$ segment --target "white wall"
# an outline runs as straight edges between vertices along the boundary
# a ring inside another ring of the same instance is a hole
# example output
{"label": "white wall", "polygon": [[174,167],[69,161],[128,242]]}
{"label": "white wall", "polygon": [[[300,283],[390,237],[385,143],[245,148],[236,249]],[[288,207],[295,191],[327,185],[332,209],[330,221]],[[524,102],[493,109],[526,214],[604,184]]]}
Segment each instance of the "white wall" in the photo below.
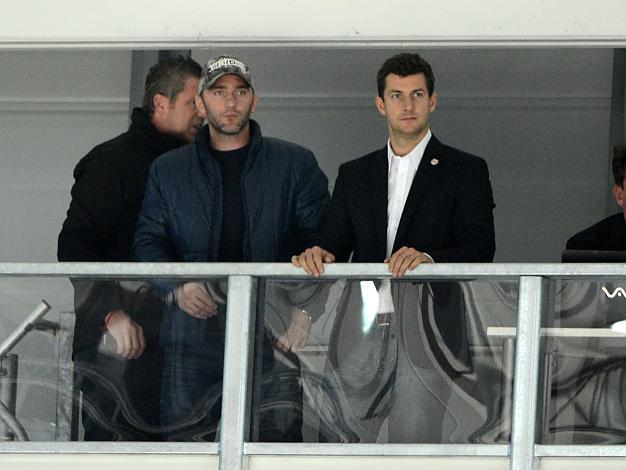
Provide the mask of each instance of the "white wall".
{"label": "white wall", "polygon": [[295,40],[390,41],[447,42],[492,39],[523,42],[548,38],[559,41],[593,37],[601,42],[624,41],[626,37],[626,6],[622,0],[605,0],[600,3],[562,0],[536,0],[516,1],[486,0],[471,1],[465,0],[396,0],[385,2],[377,0],[325,0],[314,2],[307,0],[274,0],[270,2],[252,2],[244,0],[232,0],[225,2],[208,2],[204,0],[187,0],[180,2],[139,0],[127,1],[88,2],[77,0],[26,0],[11,3],[0,16],[0,44],[23,47],[24,43],[37,43],[41,46],[67,44],[97,47],[134,44],[179,43],[208,44],[217,40],[254,42],[260,40]]}

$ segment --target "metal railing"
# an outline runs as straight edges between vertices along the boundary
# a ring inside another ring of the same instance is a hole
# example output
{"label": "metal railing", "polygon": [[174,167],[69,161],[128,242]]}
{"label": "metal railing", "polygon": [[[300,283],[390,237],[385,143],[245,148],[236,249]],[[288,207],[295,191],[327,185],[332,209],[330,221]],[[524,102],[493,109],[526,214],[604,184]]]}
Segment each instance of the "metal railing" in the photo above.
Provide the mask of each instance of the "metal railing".
{"label": "metal railing", "polygon": [[[479,444],[475,445],[427,444],[294,444],[252,443],[244,442],[246,402],[249,379],[248,361],[250,354],[256,279],[267,278],[291,280],[309,278],[289,264],[219,263],[4,263],[0,263],[0,278],[39,277],[130,279],[167,278],[171,279],[214,278],[228,278],[228,299],[221,432],[219,445],[214,443],[162,443],[157,445],[141,443],[19,443],[8,442],[0,444],[0,452],[21,453],[53,452],[58,453],[187,453],[220,454],[220,469],[238,470],[246,468],[246,457],[254,455],[425,456],[510,457],[511,470],[533,469],[540,457],[626,457],[626,446],[535,445],[535,422],[539,376],[539,346],[542,310],[545,300],[546,282],[550,279],[626,279],[626,264],[446,264],[424,265],[407,275],[406,279],[435,280],[439,279],[458,280],[478,279],[489,280],[519,280],[519,291],[513,396],[511,445]],[[391,276],[383,264],[338,264],[327,266],[323,279],[363,279],[386,278]]]}

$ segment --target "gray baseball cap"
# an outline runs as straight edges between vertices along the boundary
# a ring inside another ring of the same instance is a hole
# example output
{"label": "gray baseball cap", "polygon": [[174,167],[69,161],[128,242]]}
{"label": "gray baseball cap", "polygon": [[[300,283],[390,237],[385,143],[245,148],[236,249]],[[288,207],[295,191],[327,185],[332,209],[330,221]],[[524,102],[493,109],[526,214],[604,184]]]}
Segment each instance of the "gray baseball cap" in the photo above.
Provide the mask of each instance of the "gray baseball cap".
{"label": "gray baseball cap", "polygon": [[221,56],[209,59],[206,65],[204,66],[199,86],[199,93],[202,93],[206,89],[211,87],[218,79],[224,75],[231,74],[237,75],[243,79],[249,84],[251,88],[254,88],[253,82],[251,76],[249,67],[237,58],[230,56]]}

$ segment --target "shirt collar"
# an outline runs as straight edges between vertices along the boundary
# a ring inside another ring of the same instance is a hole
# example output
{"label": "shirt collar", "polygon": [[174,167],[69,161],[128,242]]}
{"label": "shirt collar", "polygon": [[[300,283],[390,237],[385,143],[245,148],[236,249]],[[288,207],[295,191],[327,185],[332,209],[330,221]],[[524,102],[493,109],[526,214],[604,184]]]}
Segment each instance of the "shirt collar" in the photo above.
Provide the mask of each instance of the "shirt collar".
{"label": "shirt collar", "polygon": [[409,153],[402,157],[398,157],[393,151],[389,139],[387,143],[388,157],[388,164],[391,165],[392,157],[402,158],[402,159],[406,158],[410,160],[415,160],[420,161],[425,151],[426,147],[432,136],[430,129],[429,128],[425,136]]}

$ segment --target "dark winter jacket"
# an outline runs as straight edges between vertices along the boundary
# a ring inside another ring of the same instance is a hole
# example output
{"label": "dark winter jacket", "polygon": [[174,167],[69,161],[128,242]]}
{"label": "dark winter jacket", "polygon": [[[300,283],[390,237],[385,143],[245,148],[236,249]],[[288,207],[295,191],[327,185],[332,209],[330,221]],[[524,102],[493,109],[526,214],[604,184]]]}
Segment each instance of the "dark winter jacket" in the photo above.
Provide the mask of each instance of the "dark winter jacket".
{"label": "dark winter jacket", "polygon": [[[245,262],[287,262],[295,254],[317,243],[319,234],[318,228],[325,215],[329,201],[327,179],[319,167],[312,152],[301,146],[277,139],[262,137],[259,125],[250,120],[251,137],[250,148],[241,179],[245,229],[243,252]],[[200,131],[194,143],[163,155],[152,166],[142,210],[138,221],[133,250],[134,260],[148,262],[217,262],[222,223],[228,222],[228,214],[222,214],[222,182],[219,164],[211,154],[208,127],[204,126]],[[202,320],[195,319],[174,307],[170,320],[174,322],[168,326],[164,323],[163,335],[171,334],[173,339],[183,337],[186,343],[201,344]],[[162,342],[167,342],[167,337],[162,335]]]}
{"label": "dark winter jacket", "polygon": [[[141,109],[135,108],[132,114],[132,122],[127,132],[97,146],[78,162],[74,171],[75,182],[71,191],[72,199],[58,239],[58,261],[122,262],[130,261],[133,236],[145,190],[150,164],[161,154],[181,146],[185,143],[178,138],[160,133]],[[95,282],[76,283],[76,329],[74,339],[74,350],[97,343],[101,337],[104,318],[110,311],[123,307],[132,317],[134,308],[128,305],[127,293],[120,291],[118,283]]]}

